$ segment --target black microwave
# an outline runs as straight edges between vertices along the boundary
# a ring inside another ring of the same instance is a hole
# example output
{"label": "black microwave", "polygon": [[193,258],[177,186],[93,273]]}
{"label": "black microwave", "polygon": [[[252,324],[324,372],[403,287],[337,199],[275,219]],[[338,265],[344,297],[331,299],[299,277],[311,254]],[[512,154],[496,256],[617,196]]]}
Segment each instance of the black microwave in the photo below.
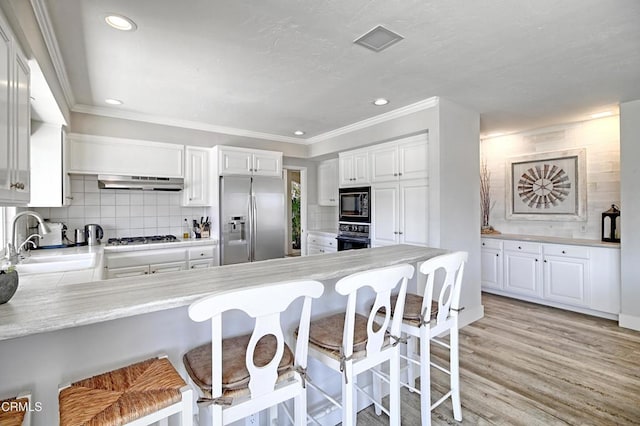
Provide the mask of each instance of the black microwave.
{"label": "black microwave", "polygon": [[370,187],[356,187],[352,188],[339,188],[339,221],[344,222],[352,222],[371,223],[370,209]]}

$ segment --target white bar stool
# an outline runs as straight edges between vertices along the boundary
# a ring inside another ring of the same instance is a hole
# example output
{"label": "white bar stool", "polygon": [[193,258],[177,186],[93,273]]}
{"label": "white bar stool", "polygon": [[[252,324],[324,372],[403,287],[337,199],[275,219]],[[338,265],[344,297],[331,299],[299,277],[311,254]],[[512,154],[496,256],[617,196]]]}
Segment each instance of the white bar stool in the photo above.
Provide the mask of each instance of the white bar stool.
{"label": "white bar stool", "polygon": [[73,426],[89,424],[96,426],[118,425],[137,426],[149,425],[158,422],[166,425],[168,417],[180,413],[181,426],[193,426],[193,398],[191,390],[166,357],[150,359],[79,381],[63,387],[59,390],[59,410],[61,426]]}
{"label": "white bar stool", "polygon": [[[340,402],[312,383],[309,384],[333,404],[342,409],[342,425],[356,425],[357,406],[356,390],[360,391],[390,417],[390,425],[400,425],[400,355],[398,343],[407,282],[414,274],[414,266],[402,264],[353,274],[339,280],[334,287],[339,294],[348,296],[346,313],[340,313],[312,321],[309,334],[309,355],[342,375],[342,401]],[[374,395],[369,395],[356,384],[358,374],[371,370],[374,375],[381,375],[377,370],[386,360],[390,365],[390,375],[381,379],[390,382],[390,405],[388,410],[380,404],[380,387],[374,386]],[[358,298],[358,290],[369,286],[375,293],[375,300],[370,312],[366,316],[356,313]],[[399,288],[394,317],[390,313],[391,291]],[[388,314],[384,314],[382,324],[375,323],[374,318],[383,308]],[[390,324],[390,333],[385,332]]]}
{"label": "white bar stool", "polygon": [[[435,257],[424,262],[420,268],[420,273],[427,276],[424,296],[407,293],[401,330],[407,341],[407,356],[402,358],[407,360],[408,382],[401,384],[412,391],[421,393],[421,411],[422,425],[431,425],[431,412],[449,397],[452,401],[454,420],[462,421],[459,379],[459,370],[458,315],[460,310],[460,295],[464,266],[468,256],[467,252],[459,251]],[[430,365],[450,376],[450,389],[436,403],[431,404],[430,379]],[[432,342],[449,349],[449,369],[430,361],[430,344]],[[436,273],[439,269],[445,272],[437,300],[433,300]],[[417,370],[415,366],[419,368],[421,383],[420,389],[416,388]],[[416,339],[419,339],[420,353],[416,353]],[[449,343],[441,339],[447,334],[450,336]]]}
{"label": "white bar stool", "polygon": [[0,400],[0,426],[28,426],[31,424],[30,417],[32,407],[31,402],[31,393],[22,393],[15,397],[2,400]]}
{"label": "white bar stool", "polygon": [[[195,321],[211,320],[212,341],[186,353],[183,359],[190,377],[199,388],[202,395],[198,402],[209,405],[211,424],[216,425],[228,424],[268,408],[270,409],[271,425],[277,417],[277,404],[294,399],[294,424],[298,426],[306,425],[307,416],[306,405],[306,374],[309,324],[311,311],[311,299],[320,297],[324,290],[323,284],[317,281],[308,281],[285,282],[261,287],[236,290],[206,297],[189,306],[189,317]],[[301,297],[305,297],[299,323],[300,333],[294,354],[285,343],[280,321],[281,314],[289,307],[292,302]],[[222,339],[222,313],[231,310],[241,310],[255,319],[254,332],[250,335]]]}

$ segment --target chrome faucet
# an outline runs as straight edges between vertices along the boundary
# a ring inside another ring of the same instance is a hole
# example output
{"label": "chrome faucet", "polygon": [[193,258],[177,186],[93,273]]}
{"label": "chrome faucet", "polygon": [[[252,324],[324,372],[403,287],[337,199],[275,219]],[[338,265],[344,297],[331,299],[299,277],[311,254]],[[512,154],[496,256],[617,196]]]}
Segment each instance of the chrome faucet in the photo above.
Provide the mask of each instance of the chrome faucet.
{"label": "chrome faucet", "polygon": [[[25,211],[17,214],[13,217],[11,226],[12,230],[12,235],[11,242],[7,244],[6,256],[11,264],[17,263],[19,253],[29,241],[32,244],[31,238],[35,236],[42,237],[37,234],[31,234],[22,244],[18,244],[17,225],[18,219],[24,216],[31,216],[35,218],[40,226],[43,234],[47,234],[51,231],[40,214],[34,211]],[[15,247],[19,247],[18,251]]]}

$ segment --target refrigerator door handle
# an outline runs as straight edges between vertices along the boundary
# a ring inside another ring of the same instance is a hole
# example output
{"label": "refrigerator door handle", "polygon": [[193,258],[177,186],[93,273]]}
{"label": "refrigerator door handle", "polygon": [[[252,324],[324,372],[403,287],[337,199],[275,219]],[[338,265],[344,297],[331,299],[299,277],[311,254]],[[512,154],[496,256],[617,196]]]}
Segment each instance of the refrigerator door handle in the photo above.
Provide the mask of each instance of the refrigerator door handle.
{"label": "refrigerator door handle", "polygon": [[251,262],[255,261],[255,257],[257,234],[257,206],[255,193],[251,195],[252,203],[251,201],[252,211],[252,222],[251,224],[253,229],[252,230],[251,253]]}
{"label": "refrigerator door handle", "polygon": [[249,194],[248,199],[247,211],[248,221],[248,235],[246,247],[247,247],[247,258],[249,262],[253,261],[253,242],[252,244],[253,236],[253,218],[252,214],[253,210],[252,203],[252,196],[253,195]]}

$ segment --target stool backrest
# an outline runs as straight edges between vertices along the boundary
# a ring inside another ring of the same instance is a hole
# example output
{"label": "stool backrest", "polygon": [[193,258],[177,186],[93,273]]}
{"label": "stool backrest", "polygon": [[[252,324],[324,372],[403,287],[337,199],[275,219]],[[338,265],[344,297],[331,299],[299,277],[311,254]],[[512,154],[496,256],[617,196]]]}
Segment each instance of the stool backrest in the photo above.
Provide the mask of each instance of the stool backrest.
{"label": "stool backrest", "polygon": [[[413,276],[415,268],[408,264],[401,264],[392,266],[356,273],[341,279],[336,284],[335,289],[339,294],[348,295],[347,308],[345,316],[345,325],[343,333],[343,354],[347,357],[351,356],[353,352],[354,332],[358,290],[364,287],[371,287],[376,295],[374,303],[367,320],[367,340],[366,351],[368,356],[382,349],[386,331],[391,321],[390,333],[394,336],[400,336],[406,293],[407,281]],[[384,310],[384,323],[379,326],[374,327],[374,319],[382,307]],[[391,292],[399,286],[399,290],[396,305],[392,312],[390,308],[391,300]]]}
{"label": "stool backrest", "polygon": [[[252,398],[273,392],[278,376],[277,369],[284,352],[284,337],[281,325],[280,316],[294,300],[304,297],[295,352],[295,365],[306,369],[309,327],[311,308],[311,299],[320,297],[324,290],[324,285],[316,280],[284,282],[258,287],[235,290],[206,297],[191,304],[188,311],[191,319],[198,322],[212,319],[212,394],[214,398],[222,395],[222,384],[220,379],[222,375],[222,313],[232,310],[240,310],[255,319],[254,329],[247,348],[245,363],[250,374],[249,387]],[[254,361],[254,352],[260,338],[271,334],[277,339],[277,348],[274,358],[266,365],[255,366]]]}
{"label": "stool backrest", "polygon": [[438,270],[444,270],[444,277],[440,291],[437,298],[437,307],[436,324],[440,324],[457,315],[460,308],[460,296],[464,267],[468,257],[468,253],[461,251],[451,253],[437,256],[426,261],[420,266],[420,273],[427,275],[427,281],[422,306],[422,310],[424,318],[431,318],[431,312],[433,296],[435,284],[435,277]]}

